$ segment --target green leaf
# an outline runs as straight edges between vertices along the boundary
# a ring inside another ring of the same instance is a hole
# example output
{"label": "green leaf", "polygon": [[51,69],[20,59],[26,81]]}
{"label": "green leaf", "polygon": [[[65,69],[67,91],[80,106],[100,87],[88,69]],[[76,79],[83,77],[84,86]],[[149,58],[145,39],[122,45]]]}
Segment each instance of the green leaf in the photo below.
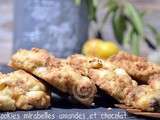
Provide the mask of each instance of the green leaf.
{"label": "green leaf", "polygon": [[115,12],[117,10],[118,6],[117,2],[114,0],[109,0],[107,3],[108,12],[109,11],[114,11]]}
{"label": "green leaf", "polygon": [[131,49],[133,54],[138,55],[140,54],[140,40],[141,38],[134,30],[131,35]]}
{"label": "green leaf", "polygon": [[82,4],[81,3],[81,0],[75,0],[75,4],[78,5]]}
{"label": "green leaf", "polygon": [[159,32],[156,36],[156,41],[158,46],[160,47],[160,34]]}
{"label": "green leaf", "polygon": [[158,32],[158,31],[155,27],[150,24],[147,25],[147,26],[149,29],[153,34],[155,38],[156,42],[157,45],[160,46],[160,32]]}
{"label": "green leaf", "polygon": [[143,27],[143,22],[142,17],[141,17],[139,12],[131,3],[127,2],[125,5],[124,12],[124,14],[130,23],[134,28],[137,33],[141,35],[143,35],[144,30],[143,29],[144,25]]}
{"label": "green leaf", "polygon": [[97,0],[93,0],[93,4],[95,8],[96,6],[97,8],[98,2]]}
{"label": "green leaf", "polygon": [[127,27],[127,31],[124,36],[123,40],[123,44],[124,46],[129,44],[129,42],[131,39],[131,35],[133,30],[131,26],[128,25]]}
{"label": "green leaf", "polygon": [[[102,23],[104,24],[112,13],[114,13],[118,8],[117,4],[111,2],[111,3],[108,2],[107,6],[108,10],[106,15],[104,17]],[[110,0],[110,1],[111,1],[112,0]]]}
{"label": "green leaf", "polygon": [[124,36],[127,26],[126,25],[126,21],[123,15],[122,14],[120,9],[119,9],[113,14],[112,21],[112,25],[114,34],[119,43],[122,44],[123,42]]}
{"label": "green leaf", "polygon": [[157,29],[153,26],[151,24],[147,24],[147,26],[151,31],[154,35],[157,35],[158,33]]}
{"label": "green leaf", "polygon": [[87,7],[88,11],[89,19],[97,21],[96,20],[96,7],[94,5],[93,0],[86,0]]}
{"label": "green leaf", "polygon": [[143,11],[139,13],[142,19],[144,19],[142,18],[146,15],[146,11]]}

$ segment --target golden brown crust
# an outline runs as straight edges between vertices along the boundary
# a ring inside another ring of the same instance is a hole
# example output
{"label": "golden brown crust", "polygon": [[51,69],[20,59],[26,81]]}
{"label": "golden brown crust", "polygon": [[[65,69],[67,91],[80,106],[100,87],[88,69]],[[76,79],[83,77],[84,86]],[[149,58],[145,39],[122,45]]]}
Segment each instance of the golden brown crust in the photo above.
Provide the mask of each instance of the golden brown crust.
{"label": "golden brown crust", "polygon": [[130,91],[132,88],[137,86],[137,84],[133,82],[130,78],[128,78],[127,74],[122,75],[118,75],[116,72],[117,69],[114,71],[103,69],[97,69],[99,70],[94,69],[90,69],[89,72],[90,79],[91,77],[99,87],[99,88],[103,90],[113,97],[119,101],[119,102],[124,103],[124,100],[126,96]]}
{"label": "golden brown crust", "polygon": [[[137,86],[136,82],[134,82],[131,78],[124,70],[113,65],[109,62],[104,61],[100,59],[91,57],[86,57],[82,55],[73,55],[67,59],[68,63],[69,64],[80,73],[83,74],[85,74],[91,78],[97,85],[98,87],[106,92],[118,100],[122,102],[126,95],[129,90],[133,87]],[[78,64],[79,63],[81,64]],[[85,73],[84,72],[85,70]]]}
{"label": "golden brown crust", "polygon": [[157,65],[152,63],[148,62],[145,58],[136,56],[125,52],[119,52],[118,54],[109,58],[108,61],[112,62],[111,63],[116,65],[125,69],[129,75],[130,75],[136,80],[139,82],[144,83],[146,83],[152,78],[154,77],[151,77],[157,74],[160,74],[160,66]]}
{"label": "golden brown crust", "polygon": [[50,84],[63,92],[69,93],[71,95],[75,98],[82,103],[86,105],[91,105],[92,101],[93,102],[95,94],[96,94],[96,87],[94,83],[87,77],[80,74],[76,72],[75,71],[71,66],[67,64],[65,60],[57,58],[56,58],[48,53],[47,51],[41,49],[35,48],[30,51],[28,50],[20,50],[15,54],[13,56],[9,64],[11,67],[19,69],[23,69],[29,72],[46,81]]}
{"label": "golden brown crust", "polygon": [[[100,59],[98,61],[98,58],[90,58],[80,55],[72,55],[72,56],[68,58],[68,63],[75,69],[82,74],[84,74],[84,72],[96,83],[99,88],[103,90],[110,95],[116,99],[120,102],[132,107],[140,109],[144,111],[155,111],[160,108],[160,101],[159,92],[148,85],[144,86],[138,86],[136,81],[132,80],[125,70],[112,64],[112,63],[108,61],[104,61]],[[155,88],[155,82],[154,84],[152,83]],[[134,57],[133,60],[136,60]],[[95,67],[96,64],[97,67]]]}
{"label": "golden brown crust", "polygon": [[0,110],[8,111],[9,110],[16,110],[16,108],[26,110],[34,108],[48,108],[46,107],[50,106],[50,96],[49,96],[45,87],[42,83],[35,78],[29,74],[22,70],[20,70],[7,74],[2,74],[1,72],[0,83]]}
{"label": "golden brown crust", "polygon": [[160,75],[156,74],[151,77],[150,78],[148,82],[148,83],[153,89],[160,90]]}
{"label": "golden brown crust", "polygon": [[[96,91],[94,83],[100,88],[120,102],[132,107],[140,109],[146,111],[154,111],[160,108],[159,90],[153,89],[153,86],[156,87],[152,80],[152,86],[150,85],[143,86],[138,86],[136,81],[132,80],[132,79],[122,67],[118,67],[111,62],[102,60],[97,58],[90,57],[86,57],[82,55],[73,55],[67,58],[67,60],[59,59],[52,56],[44,50],[38,49],[34,49],[31,51],[25,50],[21,50],[16,53],[12,58],[10,62],[10,66],[14,68],[18,68],[23,69],[45,80],[52,85],[57,88],[64,92],[66,92],[74,96],[78,100],[82,103],[88,105],[92,103]],[[130,59],[135,62],[140,59],[141,63],[147,61],[139,58],[133,57]],[[144,66],[142,64],[142,69],[138,64],[138,70],[145,71],[145,63]]]}
{"label": "golden brown crust", "polygon": [[160,92],[157,90],[153,89],[148,85],[141,85],[139,86],[138,86],[132,89],[132,90],[126,97],[125,101],[126,105],[128,105],[132,107],[134,107],[138,109],[140,109],[144,111],[159,111],[160,109]]}

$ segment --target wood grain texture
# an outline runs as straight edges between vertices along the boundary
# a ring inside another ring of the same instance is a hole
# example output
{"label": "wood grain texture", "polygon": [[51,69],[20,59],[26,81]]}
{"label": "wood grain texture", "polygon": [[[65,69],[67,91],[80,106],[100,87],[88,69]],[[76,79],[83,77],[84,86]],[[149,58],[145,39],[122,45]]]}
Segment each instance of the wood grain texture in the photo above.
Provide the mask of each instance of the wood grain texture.
{"label": "wood grain texture", "polygon": [[138,109],[135,109],[122,104],[115,104],[115,108],[116,107],[123,109],[124,109],[128,112],[135,115],[148,117],[153,118],[160,118],[160,112],[144,112]]}

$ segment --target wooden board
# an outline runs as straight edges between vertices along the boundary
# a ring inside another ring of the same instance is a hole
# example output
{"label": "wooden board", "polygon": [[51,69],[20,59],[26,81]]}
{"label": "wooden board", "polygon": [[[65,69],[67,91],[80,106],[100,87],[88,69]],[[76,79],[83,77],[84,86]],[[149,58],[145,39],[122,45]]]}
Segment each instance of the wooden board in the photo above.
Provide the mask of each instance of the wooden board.
{"label": "wooden board", "polygon": [[119,108],[124,109],[128,112],[132,114],[137,115],[148,117],[156,118],[160,118],[160,112],[145,112],[138,109],[135,109],[127,106],[123,104],[115,104],[115,106]]}

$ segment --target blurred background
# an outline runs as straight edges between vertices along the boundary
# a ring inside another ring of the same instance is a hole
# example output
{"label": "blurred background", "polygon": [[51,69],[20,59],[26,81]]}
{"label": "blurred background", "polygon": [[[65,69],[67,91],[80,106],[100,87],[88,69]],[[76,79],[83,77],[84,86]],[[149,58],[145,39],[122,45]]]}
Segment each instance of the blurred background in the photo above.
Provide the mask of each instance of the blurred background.
{"label": "blurred background", "polygon": [[0,0],[0,50],[1,48],[0,53],[0,63],[6,63],[9,58],[9,57],[11,53],[12,48],[13,32],[13,0]]}
{"label": "blurred background", "polygon": [[[15,43],[14,39],[13,34],[15,30],[15,23],[14,10],[15,0],[0,0],[0,64],[8,63],[7,62],[8,60],[13,51],[13,49],[12,49]],[[106,4],[107,0],[98,0],[96,8],[97,9],[96,16],[96,22],[90,21],[88,36],[88,38],[87,39],[95,37],[97,35],[97,31],[100,31],[101,36],[100,34],[101,39],[106,40],[110,40],[118,44],[118,43],[114,34],[113,33],[112,29],[111,20],[108,20],[104,23],[102,24],[102,23],[104,16],[105,16],[107,12],[106,8],[107,10]],[[141,11],[145,11],[144,21],[151,24],[156,28],[154,29],[160,30],[160,21],[159,23],[160,17],[160,0],[130,0],[131,3],[137,8]],[[147,44],[146,42],[142,41],[142,43],[140,49],[140,55],[145,56],[149,56],[149,54],[155,49],[150,49]],[[144,34],[148,35],[149,38],[151,42],[155,45],[156,45],[156,41],[155,43],[154,38],[155,36],[148,31],[149,30],[144,28]],[[98,30],[97,30],[101,25],[101,23],[103,27],[102,29]],[[55,15],[57,11],[55,11],[54,10],[53,15]],[[18,17],[17,13],[16,16]],[[73,15],[69,16],[72,17],[72,16]]]}

